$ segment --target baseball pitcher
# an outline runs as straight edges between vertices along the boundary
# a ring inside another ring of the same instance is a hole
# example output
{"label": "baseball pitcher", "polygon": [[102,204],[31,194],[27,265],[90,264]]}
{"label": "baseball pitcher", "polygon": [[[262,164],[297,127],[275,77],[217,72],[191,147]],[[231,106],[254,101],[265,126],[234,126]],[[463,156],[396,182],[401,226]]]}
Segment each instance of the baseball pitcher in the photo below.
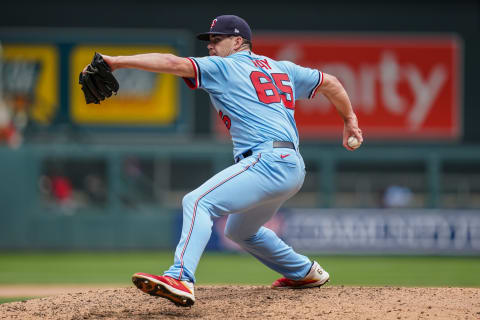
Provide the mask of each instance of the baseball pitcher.
{"label": "baseball pitcher", "polygon": [[277,211],[284,202],[297,193],[303,183],[305,175],[305,166],[299,150],[299,138],[294,117],[295,101],[299,99],[312,99],[317,92],[325,95],[338,111],[344,122],[343,145],[347,150],[355,150],[347,142],[352,135],[360,144],[364,139],[345,89],[334,76],[313,69],[302,67],[288,61],[278,61],[253,53],[251,29],[245,20],[233,15],[222,15],[212,21],[209,32],[198,35],[198,39],[207,41],[209,56],[198,58],[184,58],[169,54],[156,53],[114,57],[103,55],[104,60],[112,70],[123,68],[133,68],[156,72],[172,74],[182,77],[191,89],[201,88],[208,93],[214,106],[232,136],[234,164],[220,172],[183,198],[183,225],[181,237],[176,250],[173,265],[161,275],[135,273],[131,279],[139,289],[149,294],[166,298],[180,306],[192,306],[195,301],[194,293],[195,273],[200,258],[210,237],[214,219],[228,214],[225,234],[260,261],[283,276],[272,284],[273,289],[322,287],[329,279],[329,274],[316,262],[296,252],[279,238],[273,231],[263,226]]}

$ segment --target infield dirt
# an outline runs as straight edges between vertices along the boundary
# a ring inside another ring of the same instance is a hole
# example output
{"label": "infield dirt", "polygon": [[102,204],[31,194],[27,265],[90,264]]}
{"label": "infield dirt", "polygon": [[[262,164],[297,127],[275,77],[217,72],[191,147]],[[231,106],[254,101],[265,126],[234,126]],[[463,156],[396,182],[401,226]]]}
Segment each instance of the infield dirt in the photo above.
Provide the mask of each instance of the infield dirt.
{"label": "infield dirt", "polygon": [[480,319],[480,288],[406,288],[384,287],[326,287],[303,290],[273,290],[265,286],[197,286],[196,291],[196,304],[189,308],[177,307],[165,299],[149,296],[134,288],[99,289],[70,293],[18,302],[0,304],[0,319],[230,319],[406,319]]}

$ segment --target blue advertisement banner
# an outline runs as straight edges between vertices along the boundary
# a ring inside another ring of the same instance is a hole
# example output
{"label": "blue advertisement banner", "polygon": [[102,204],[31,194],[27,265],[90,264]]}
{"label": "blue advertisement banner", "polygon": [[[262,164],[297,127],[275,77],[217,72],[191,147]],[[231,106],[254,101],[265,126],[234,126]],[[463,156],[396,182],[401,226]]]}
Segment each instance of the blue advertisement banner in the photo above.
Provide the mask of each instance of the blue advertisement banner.
{"label": "blue advertisement banner", "polygon": [[463,210],[444,210],[414,209],[410,210],[354,209],[350,210],[330,209],[298,210],[289,211],[284,217],[283,232],[281,236],[298,251],[317,253],[395,253],[418,254],[480,254],[480,212]]}

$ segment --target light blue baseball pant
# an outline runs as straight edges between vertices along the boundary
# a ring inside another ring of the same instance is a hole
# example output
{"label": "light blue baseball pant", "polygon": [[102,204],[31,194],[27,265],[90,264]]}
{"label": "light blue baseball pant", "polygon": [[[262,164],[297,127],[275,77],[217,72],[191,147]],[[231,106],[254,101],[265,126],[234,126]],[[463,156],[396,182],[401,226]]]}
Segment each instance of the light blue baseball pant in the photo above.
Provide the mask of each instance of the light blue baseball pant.
{"label": "light blue baseball pant", "polygon": [[267,142],[253,149],[252,155],[227,168],[215,175],[195,190],[186,195],[183,199],[183,221],[181,237],[175,252],[174,263],[164,274],[180,280],[195,282],[194,274],[202,254],[210,238],[214,219],[229,214],[225,229],[225,235],[270,268],[290,279],[298,280],[304,277],[308,272],[311,266],[311,261],[306,257],[297,253],[280,239],[273,231],[263,226],[277,211],[284,202],[298,192],[303,183],[305,175],[305,166],[301,156],[296,150],[285,148],[272,148],[272,142]]}

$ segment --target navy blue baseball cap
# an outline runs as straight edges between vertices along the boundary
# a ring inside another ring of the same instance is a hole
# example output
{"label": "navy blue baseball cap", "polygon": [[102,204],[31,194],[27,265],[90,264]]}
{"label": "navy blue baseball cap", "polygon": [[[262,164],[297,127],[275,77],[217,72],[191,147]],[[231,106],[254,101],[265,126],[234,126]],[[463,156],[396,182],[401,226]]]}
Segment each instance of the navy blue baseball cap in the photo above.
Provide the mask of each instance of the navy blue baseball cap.
{"label": "navy blue baseball cap", "polygon": [[243,19],[237,16],[233,15],[222,15],[217,17],[212,21],[209,32],[204,33],[197,35],[198,40],[209,41],[210,39],[210,35],[231,35],[240,36],[245,39],[251,41],[251,30],[247,22]]}

